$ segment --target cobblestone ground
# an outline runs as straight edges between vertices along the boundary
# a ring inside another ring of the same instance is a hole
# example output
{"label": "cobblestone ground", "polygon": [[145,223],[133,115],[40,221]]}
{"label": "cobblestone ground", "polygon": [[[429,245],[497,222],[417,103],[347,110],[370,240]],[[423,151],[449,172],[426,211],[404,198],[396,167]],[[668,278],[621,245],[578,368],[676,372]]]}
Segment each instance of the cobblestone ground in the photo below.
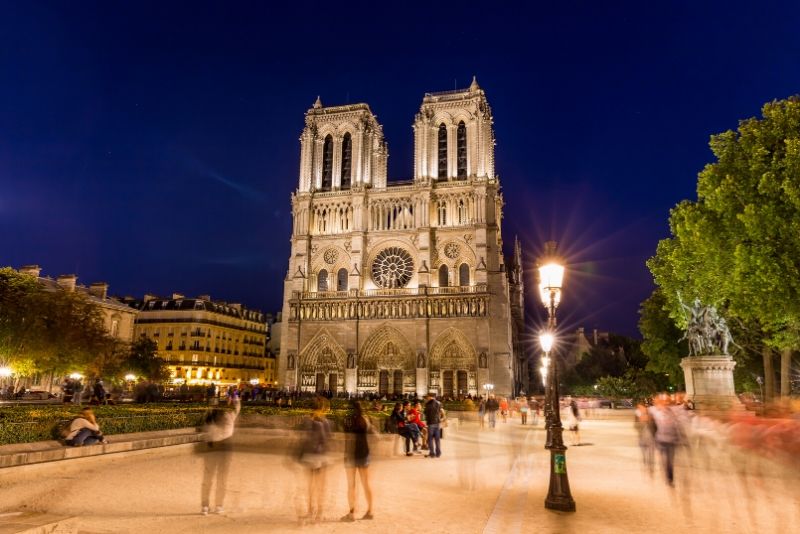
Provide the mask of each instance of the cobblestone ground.
{"label": "cobblestone ground", "polygon": [[[391,532],[424,530],[431,533],[602,532],[789,532],[800,523],[799,483],[794,471],[708,444],[679,454],[675,488],[668,488],[658,470],[651,476],[643,467],[632,424],[627,420],[587,421],[582,428],[583,446],[568,448],[567,465],[577,513],[567,514],[545,510],[543,504],[547,489],[549,453],[543,449],[544,429],[499,422],[496,430],[479,430],[474,422],[446,428],[441,459],[398,455],[394,437],[376,436],[372,444],[375,458],[370,470],[375,498],[374,519],[343,523],[338,519],[347,512],[346,477],[341,460],[328,467],[322,521],[301,525],[297,517],[305,510],[306,474],[286,453],[296,436],[286,432],[251,429],[238,430],[223,515],[200,516],[201,462],[192,447],[186,446],[6,469],[0,473],[0,532],[5,532],[2,513],[34,512],[72,519],[62,525],[62,532],[104,533],[119,532],[310,532]],[[362,516],[366,506],[359,489],[356,517]],[[331,456],[338,461],[343,454],[335,450]]]}

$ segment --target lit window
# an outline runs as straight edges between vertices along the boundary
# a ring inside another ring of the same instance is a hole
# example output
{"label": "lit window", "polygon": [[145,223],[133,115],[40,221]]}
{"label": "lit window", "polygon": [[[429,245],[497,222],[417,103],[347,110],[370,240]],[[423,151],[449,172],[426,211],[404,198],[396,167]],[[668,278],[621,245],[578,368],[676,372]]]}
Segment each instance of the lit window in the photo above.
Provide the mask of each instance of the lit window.
{"label": "lit window", "polygon": [[438,136],[438,177],[439,181],[445,181],[447,178],[447,129],[444,123],[439,125]]}
{"label": "lit window", "polygon": [[325,191],[330,191],[332,186],[333,154],[333,138],[329,135],[324,139],[323,152],[323,161],[321,190]]}

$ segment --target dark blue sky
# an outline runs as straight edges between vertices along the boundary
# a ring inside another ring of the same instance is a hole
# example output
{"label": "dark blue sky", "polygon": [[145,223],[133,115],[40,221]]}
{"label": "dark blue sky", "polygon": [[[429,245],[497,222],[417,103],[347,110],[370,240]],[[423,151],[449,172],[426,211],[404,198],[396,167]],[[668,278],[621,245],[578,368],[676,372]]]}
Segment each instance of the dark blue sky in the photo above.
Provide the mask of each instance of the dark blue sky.
{"label": "dark blue sky", "polygon": [[[558,2],[495,6],[490,3],[409,3],[298,2],[275,8],[264,2],[98,2],[0,2],[0,265],[40,264],[47,275],[75,273],[83,284],[105,279],[115,294],[202,294],[275,312],[280,308],[290,232],[289,195],[296,186],[303,115],[319,94],[326,105],[367,101],[383,125],[390,152],[390,179],[412,176],[412,122],[424,93],[467,86],[475,73],[495,113],[497,166],[507,203],[503,233],[507,247],[519,233],[530,268],[545,239],[558,239],[571,264],[560,313],[562,327],[585,326],[636,334],[637,308],[653,286],[644,262],[668,233],[668,210],[682,198],[694,198],[697,172],[711,159],[708,136],[736,126],[739,119],[756,115],[764,102],[800,92],[800,5],[796,2]],[[536,311],[535,292],[529,293],[529,307]]]}

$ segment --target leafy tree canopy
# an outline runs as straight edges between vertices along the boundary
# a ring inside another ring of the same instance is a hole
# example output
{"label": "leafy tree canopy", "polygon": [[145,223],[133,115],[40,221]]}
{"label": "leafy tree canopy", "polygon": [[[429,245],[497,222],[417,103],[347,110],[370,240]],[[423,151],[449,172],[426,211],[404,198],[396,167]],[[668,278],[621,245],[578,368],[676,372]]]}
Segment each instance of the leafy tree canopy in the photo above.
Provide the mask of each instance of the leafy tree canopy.
{"label": "leafy tree canopy", "polygon": [[10,366],[18,376],[29,376],[38,372],[51,372],[62,374],[78,370],[98,375],[102,374],[106,364],[113,360],[116,343],[106,332],[100,310],[82,294],[60,290],[45,290],[38,283],[35,277],[20,273],[10,268],[0,268],[0,357],[2,364]]}
{"label": "leafy tree canopy", "polygon": [[710,144],[717,161],[706,166],[698,176],[697,202],[683,201],[671,211],[670,226],[673,237],[660,242],[655,256],[647,263],[665,300],[664,309],[681,328],[686,322],[679,301],[679,293],[688,300],[697,297],[704,303],[718,306],[731,319],[739,321],[739,329],[756,332],[768,345],[778,348],[800,348],[800,96],[769,103],[762,108],[762,118],[741,121],[738,129],[713,136]]}

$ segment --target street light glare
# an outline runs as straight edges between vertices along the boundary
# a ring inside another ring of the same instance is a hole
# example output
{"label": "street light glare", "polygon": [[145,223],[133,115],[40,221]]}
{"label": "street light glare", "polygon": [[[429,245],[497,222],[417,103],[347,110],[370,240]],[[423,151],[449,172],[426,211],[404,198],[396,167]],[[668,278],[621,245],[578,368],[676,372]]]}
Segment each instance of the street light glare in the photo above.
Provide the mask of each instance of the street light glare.
{"label": "street light glare", "polygon": [[546,332],[539,335],[540,344],[542,349],[545,353],[549,353],[553,346],[555,337],[552,333]]}
{"label": "street light glare", "polygon": [[0,377],[7,378],[11,376],[12,375],[12,371],[10,367],[0,367]]}
{"label": "street light glare", "polygon": [[550,262],[539,267],[539,273],[540,287],[550,290],[560,290],[562,287],[565,267],[562,265],[554,262]]}

